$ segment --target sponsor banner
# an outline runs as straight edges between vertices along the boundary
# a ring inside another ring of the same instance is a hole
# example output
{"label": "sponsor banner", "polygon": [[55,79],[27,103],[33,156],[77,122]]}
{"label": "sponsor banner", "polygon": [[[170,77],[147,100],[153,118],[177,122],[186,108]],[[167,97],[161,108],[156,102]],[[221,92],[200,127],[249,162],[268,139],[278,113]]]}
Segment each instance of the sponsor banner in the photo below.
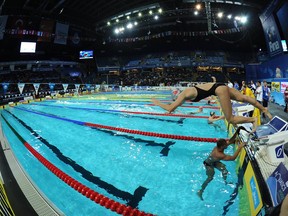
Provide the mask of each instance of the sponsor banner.
{"label": "sponsor banner", "polygon": [[49,88],[52,93],[53,89],[54,91],[55,83],[49,83]]}
{"label": "sponsor banner", "polygon": [[91,89],[91,84],[86,84],[86,87],[89,92]]}
{"label": "sponsor banner", "polygon": [[33,84],[36,94],[37,95],[38,95],[38,91],[40,86],[40,83],[35,83]]}
{"label": "sponsor banner", "polygon": [[269,191],[273,204],[273,206],[276,206],[280,204],[284,198],[288,193],[288,173],[287,169],[282,162],[281,162],[275,170],[269,177],[266,182],[266,183],[268,186]]}
{"label": "sponsor banner", "polygon": [[77,93],[78,93],[78,92],[80,85],[81,84],[75,84],[75,89]]}
{"label": "sponsor banner", "polygon": [[3,15],[5,16],[0,16],[0,40],[3,40],[5,29],[8,17],[7,15]]}
{"label": "sponsor banner", "polygon": [[262,25],[264,32],[265,37],[268,51],[271,57],[282,53],[283,51],[283,49],[281,43],[281,38],[278,30],[277,25],[274,19],[273,15],[272,15],[269,17],[264,21],[260,20],[262,21]]}
{"label": "sponsor banner", "polygon": [[64,90],[66,93],[67,87],[68,89],[68,84],[62,84]]}
{"label": "sponsor banner", "polygon": [[278,4],[279,0],[272,0],[271,2],[266,8],[260,16],[260,18],[261,22],[265,22],[265,20],[269,18],[276,8]]}
{"label": "sponsor banner", "polygon": [[247,190],[249,203],[250,209],[250,215],[257,215],[260,211],[263,206],[263,204],[260,191],[259,188],[259,186],[254,172],[250,160],[247,165],[247,167],[244,174],[244,180]]}
{"label": "sponsor banner", "polygon": [[288,82],[281,82],[281,93],[285,93],[284,92],[286,88],[287,86],[288,88]]}
{"label": "sponsor banner", "polygon": [[65,24],[63,24],[58,22],[56,23],[55,36],[54,43],[59,44],[67,45],[65,44],[67,44],[67,40],[68,36],[69,25]]}
{"label": "sponsor banner", "polygon": [[280,82],[272,82],[271,85],[271,91],[274,92],[280,92]]}
{"label": "sponsor banner", "polygon": [[21,95],[23,92],[24,86],[25,88],[25,83],[18,83],[18,88]]}
{"label": "sponsor banner", "polygon": [[9,86],[9,83],[2,83],[3,91],[4,89],[4,93],[5,95],[7,91]]}

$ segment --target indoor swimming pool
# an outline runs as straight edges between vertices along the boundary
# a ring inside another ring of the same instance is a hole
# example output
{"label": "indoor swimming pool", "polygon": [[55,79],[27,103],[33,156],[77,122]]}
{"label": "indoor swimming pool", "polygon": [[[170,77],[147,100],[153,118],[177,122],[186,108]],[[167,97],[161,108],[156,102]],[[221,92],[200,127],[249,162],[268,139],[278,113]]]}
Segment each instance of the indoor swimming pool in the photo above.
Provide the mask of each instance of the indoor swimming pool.
{"label": "indoor swimming pool", "polygon": [[[1,110],[1,120],[2,130],[10,144],[12,150],[21,165],[39,189],[60,211],[69,216],[90,215],[119,215],[115,212],[97,203],[84,191],[74,189],[65,177],[70,177],[86,187],[116,202],[148,214],[161,216],[219,215],[239,215],[239,203],[236,167],[236,162],[224,162],[229,172],[228,180],[231,184],[225,184],[220,172],[216,170],[213,181],[207,187],[203,195],[204,201],[199,200],[197,192],[206,178],[205,169],[203,163],[215,145],[215,141],[219,138],[228,138],[226,127],[223,120],[211,125],[206,122],[211,110],[220,115],[219,109],[216,104],[209,106],[205,100],[195,103],[187,102],[174,113],[169,116],[160,108],[150,102],[152,96],[168,103],[172,101],[168,92],[146,93],[137,92],[137,94],[115,94],[91,95],[87,97],[80,97],[44,100],[40,102],[31,102],[27,104],[21,104]],[[192,115],[188,112],[196,112],[200,106],[204,107],[203,112]],[[231,146],[226,150],[226,154],[233,154],[233,147]],[[56,166],[54,173],[45,167]]]}

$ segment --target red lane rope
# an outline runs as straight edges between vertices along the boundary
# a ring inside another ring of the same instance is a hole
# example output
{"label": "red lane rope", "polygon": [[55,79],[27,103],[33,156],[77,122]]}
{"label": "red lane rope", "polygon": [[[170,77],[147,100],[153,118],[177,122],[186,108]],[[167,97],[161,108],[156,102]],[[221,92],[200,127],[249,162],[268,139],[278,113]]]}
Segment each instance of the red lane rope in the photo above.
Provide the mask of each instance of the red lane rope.
{"label": "red lane rope", "polygon": [[48,169],[64,182],[77,191],[91,200],[104,207],[124,216],[153,216],[153,214],[147,213],[144,212],[113,200],[93,190],[79,182],[64,172],[62,171],[50,162],[34,149],[29,143],[25,142],[24,144],[27,149]]}
{"label": "red lane rope", "polygon": [[194,141],[205,142],[216,142],[220,139],[216,138],[205,138],[188,136],[180,135],[167,134],[151,132],[140,131],[138,130],[128,129],[115,127],[102,125],[93,123],[85,122],[84,125],[96,128],[106,129],[109,130],[113,130],[122,132],[126,133],[137,134],[147,136],[151,136],[156,137],[173,139],[182,140]]}

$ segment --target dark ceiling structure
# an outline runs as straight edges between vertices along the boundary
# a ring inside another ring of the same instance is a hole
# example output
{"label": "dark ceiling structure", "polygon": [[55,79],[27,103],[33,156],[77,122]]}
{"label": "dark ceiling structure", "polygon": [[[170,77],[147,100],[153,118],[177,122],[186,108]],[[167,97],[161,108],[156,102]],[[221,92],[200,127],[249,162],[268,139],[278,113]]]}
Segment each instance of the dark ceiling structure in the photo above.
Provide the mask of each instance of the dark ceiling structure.
{"label": "dark ceiling structure", "polygon": [[[238,37],[231,39],[231,35],[218,37],[219,46],[222,46],[222,42],[228,44],[238,44],[236,47],[240,48],[249,42],[249,47],[257,48],[263,46],[264,42],[259,39],[259,34],[263,34],[258,16],[271,1],[269,0],[157,0],[94,0],[23,0],[0,0],[0,15],[14,15],[35,16],[49,18],[76,26],[88,32],[90,37],[97,37],[97,48],[103,52],[104,48],[109,50],[108,40],[112,38],[138,37],[153,34],[157,34],[169,31],[187,32],[192,31],[204,31],[209,32],[231,28],[235,28],[235,23],[226,17],[231,13],[234,17],[242,15],[248,17],[247,26],[249,29],[249,36],[238,34]],[[135,30],[116,35],[114,31],[118,31],[120,27],[126,28],[129,20],[136,25]],[[177,41],[172,43],[170,38],[166,39],[160,42],[155,43],[160,46],[161,42],[163,47],[177,46]],[[200,38],[203,43],[213,43],[211,35],[204,36]],[[144,49],[148,43],[142,44],[133,47],[134,50]],[[180,37],[180,43],[187,48],[187,38]],[[202,5],[195,16],[195,8],[197,4]],[[221,19],[216,15],[220,12],[224,14],[225,19]],[[114,49],[122,49],[121,47],[112,45]],[[155,15],[159,15],[159,20],[155,20]],[[154,47],[153,42],[149,42],[151,47]],[[192,40],[199,41],[199,37]],[[139,16],[140,12],[142,16],[140,20]],[[242,39],[243,44],[240,43]]]}

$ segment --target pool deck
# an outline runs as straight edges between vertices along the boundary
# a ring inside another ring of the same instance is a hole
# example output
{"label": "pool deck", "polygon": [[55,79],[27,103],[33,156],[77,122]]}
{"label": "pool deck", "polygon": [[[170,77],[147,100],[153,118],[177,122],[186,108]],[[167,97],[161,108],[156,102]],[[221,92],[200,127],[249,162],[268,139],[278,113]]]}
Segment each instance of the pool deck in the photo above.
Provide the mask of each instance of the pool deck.
{"label": "pool deck", "polygon": [[[3,141],[1,137],[0,154],[0,169],[2,177],[4,184],[5,191],[15,215],[19,216],[23,215],[24,216],[28,215],[30,216],[39,215],[39,210],[35,210],[35,205],[28,200],[27,195],[28,194],[24,195],[23,189],[19,183],[15,178],[15,170],[11,170],[12,168],[15,169],[17,168],[15,161],[11,160],[10,155],[11,150],[3,145],[4,139]],[[274,116],[276,115],[284,120],[288,122],[288,113],[284,113],[284,107],[273,103],[269,103],[269,109],[270,113]],[[49,210],[51,211],[49,215],[55,215],[59,215],[59,212],[57,213],[53,211],[53,207]],[[266,124],[270,119],[261,118],[262,124]],[[266,178],[270,172],[270,168],[267,172],[263,173]],[[285,156],[285,166],[288,167],[288,160]],[[38,197],[36,196],[32,199],[44,199],[40,196]],[[272,164],[274,169],[277,164]],[[288,150],[288,146],[285,146],[286,150]],[[12,162],[12,167],[11,165]]]}

